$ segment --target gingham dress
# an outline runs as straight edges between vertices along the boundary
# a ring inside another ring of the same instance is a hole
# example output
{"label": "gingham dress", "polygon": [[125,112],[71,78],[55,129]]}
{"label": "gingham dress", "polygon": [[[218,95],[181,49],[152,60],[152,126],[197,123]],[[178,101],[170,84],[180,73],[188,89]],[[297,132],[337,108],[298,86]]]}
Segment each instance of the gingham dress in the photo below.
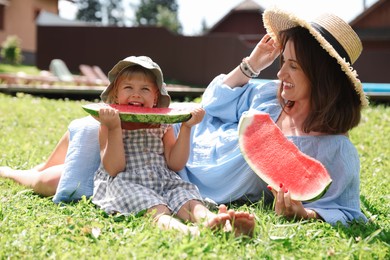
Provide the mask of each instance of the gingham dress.
{"label": "gingham dress", "polygon": [[95,175],[94,182],[94,193],[92,202],[109,214],[116,213],[120,213],[125,215],[134,214],[160,204],[165,205],[174,213],[177,213],[180,208],[189,200],[202,200],[201,196],[196,186],[181,179],[177,173],[169,169],[166,164],[164,154],[164,149],[162,139],[167,130],[170,125],[161,125],[161,128],[156,128],[132,130],[122,130],[123,142],[125,147],[126,163],[126,169],[115,177],[110,177],[101,164]]}

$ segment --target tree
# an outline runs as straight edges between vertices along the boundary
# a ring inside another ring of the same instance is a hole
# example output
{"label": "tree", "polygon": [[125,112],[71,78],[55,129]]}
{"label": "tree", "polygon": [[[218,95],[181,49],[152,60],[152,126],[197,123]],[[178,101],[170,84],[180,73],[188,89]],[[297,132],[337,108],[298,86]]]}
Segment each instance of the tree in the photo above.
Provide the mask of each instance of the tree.
{"label": "tree", "polygon": [[78,7],[78,11],[76,17],[78,20],[101,23],[105,25],[123,25],[124,23],[123,18],[124,10],[123,6],[122,1],[114,0],[77,0],[76,3]]}
{"label": "tree", "polygon": [[136,25],[150,25],[161,26],[165,27],[174,32],[180,33],[182,28],[177,16],[178,6],[175,0],[141,0],[137,11],[135,15],[136,17]]}
{"label": "tree", "polygon": [[208,33],[206,32],[210,29],[209,28],[205,19],[203,17],[201,24],[201,33]]}
{"label": "tree", "polygon": [[108,1],[107,2],[107,16],[108,24],[114,24],[122,26],[124,25],[124,8],[122,2],[123,1],[114,0],[110,0]]}
{"label": "tree", "polygon": [[102,8],[101,4],[99,0],[77,0],[76,2],[78,9],[78,11],[76,15],[76,19],[83,21],[96,22],[102,22],[102,18],[101,13]]}
{"label": "tree", "polygon": [[167,8],[162,6],[158,6],[157,22],[156,25],[159,26],[164,27],[176,33],[181,33],[182,29],[180,22],[178,20],[177,14],[173,12]]}

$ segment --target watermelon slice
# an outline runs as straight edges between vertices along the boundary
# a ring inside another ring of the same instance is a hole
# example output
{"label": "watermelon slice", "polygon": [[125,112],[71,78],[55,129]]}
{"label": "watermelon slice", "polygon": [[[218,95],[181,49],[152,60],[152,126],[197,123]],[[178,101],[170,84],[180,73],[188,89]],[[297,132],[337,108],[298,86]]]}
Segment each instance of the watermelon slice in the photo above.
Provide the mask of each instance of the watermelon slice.
{"label": "watermelon slice", "polygon": [[256,174],[275,190],[278,191],[281,183],[287,188],[293,200],[304,201],[312,201],[318,199],[326,192],[332,181],[325,167],[318,161],[301,152],[295,145],[284,136],[282,132],[271,119],[269,115],[265,113],[255,112],[257,113],[249,113],[241,117],[239,124],[239,142],[240,148],[245,159]]}
{"label": "watermelon slice", "polygon": [[119,110],[120,114],[121,121],[128,122],[151,123],[164,123],[169,124],[187,121],[191,118],[190,109],[186,108],[181,109],[179,108],[149,108],[139,107],[127,105],[107,104],[103,103],[90,103],[82,106],[85,111],[94,116],[98,116],[98,112],[100,108],[110,106],[114,108]]}

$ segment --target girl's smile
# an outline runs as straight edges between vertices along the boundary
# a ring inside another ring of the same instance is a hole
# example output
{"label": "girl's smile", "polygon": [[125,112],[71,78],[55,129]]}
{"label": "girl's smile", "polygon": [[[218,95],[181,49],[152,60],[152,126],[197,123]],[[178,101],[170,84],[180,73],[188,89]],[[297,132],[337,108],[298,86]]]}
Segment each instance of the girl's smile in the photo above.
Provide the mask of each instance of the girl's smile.
{"label": "girl's smile", "polygon": [[117,87],[117,104],[126,104],[136,106],[148,107],[150,108],[156,106],[157,102],[158,94],[158,88],[153,81],[150,80],[141,73],[138,73],[131,76],[131,78],[127,77],[122,77],[118,78]]}

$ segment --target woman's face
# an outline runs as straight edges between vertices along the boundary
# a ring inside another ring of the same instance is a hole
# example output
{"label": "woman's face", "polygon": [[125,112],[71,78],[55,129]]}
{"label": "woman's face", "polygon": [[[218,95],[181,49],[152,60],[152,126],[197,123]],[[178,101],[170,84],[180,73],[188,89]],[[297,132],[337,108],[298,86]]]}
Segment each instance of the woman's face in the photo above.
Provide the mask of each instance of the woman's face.
{"label": "woman's face", "polygon": [[127,77],[123,75],[118,78],[117,85],[117,100],[116,100],[118,104],[125,104],[129,105],[146,107],[150,108],[156,106],[158,97],[158,88],[154,82],[149,79],[141,73],[134,73],[131,77]]}
{"label": "woman's face", "polygon": [[308,102],[310,97],[311,86],[308,78],[303,71],[300,65],[298,64],[296,56],[293,42],[289,40],[286,44],[284,51],[282,54],[282,66],[277,74],[278,77],[281,81],[282,85],[282,89],[281,96],[286,100],[298,102]]}

